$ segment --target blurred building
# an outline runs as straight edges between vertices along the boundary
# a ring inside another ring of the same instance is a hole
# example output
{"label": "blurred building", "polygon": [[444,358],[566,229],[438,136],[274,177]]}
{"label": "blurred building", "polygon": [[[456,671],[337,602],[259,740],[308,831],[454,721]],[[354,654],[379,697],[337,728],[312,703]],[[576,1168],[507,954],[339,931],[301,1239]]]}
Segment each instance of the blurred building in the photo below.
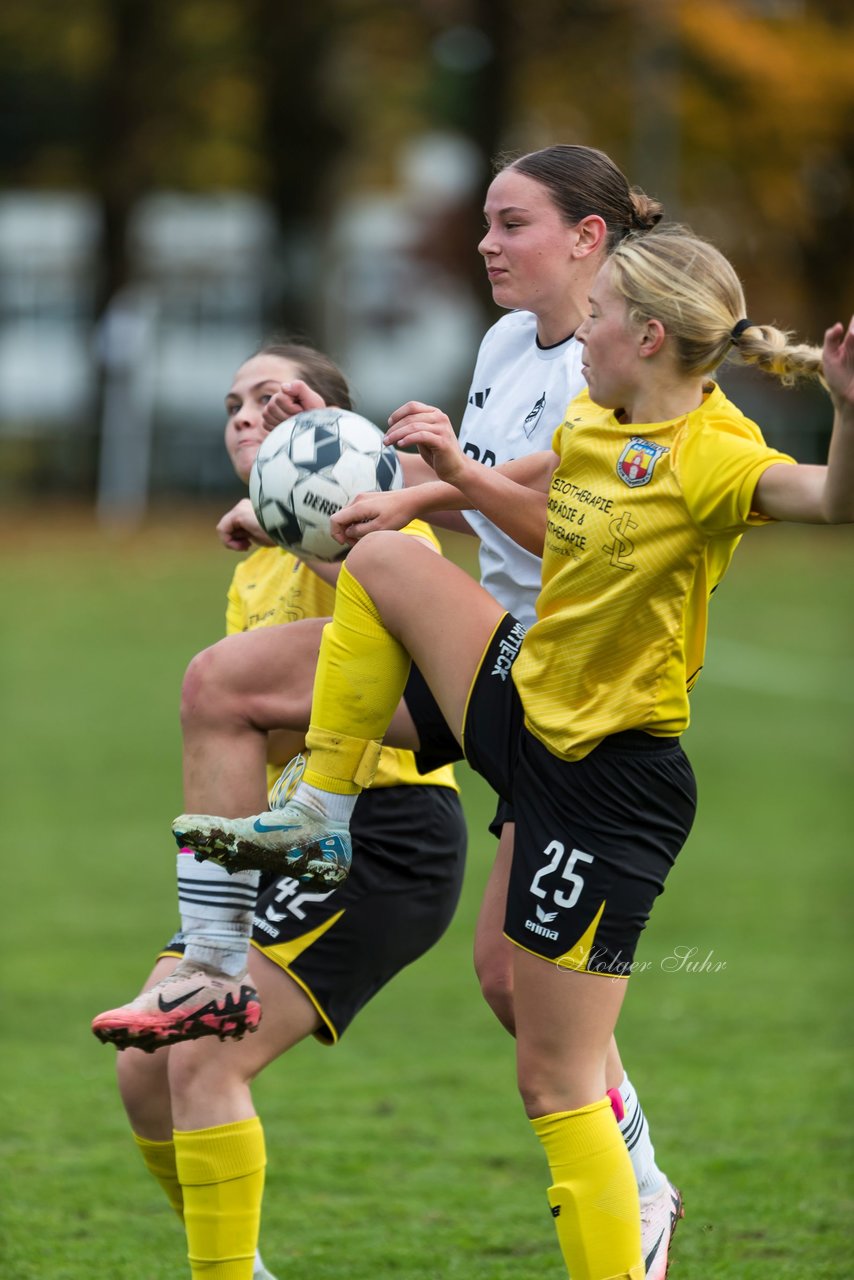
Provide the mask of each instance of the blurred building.
{"label": "blurred building", "polygon": [[259,339],[275,275],[278,237],[271,214],[262,201],[236,194],[197,197],[156,194],[137,205],[127,230],[131,283],[112,299],[100,323],[96,325],[95,300],[102,232],[97,204],[90,198],[59,193],[5,193],[0,202],[0,442],[8,463],[3,472],[23,486],[35,481],[73,493],[82,480],[76,460],[97,453],[98,499],[103,510],[131,516],[146,506],[150,491],[176,490],[200,493],[232,483],[222,444],[223,400],[228,375]]}
{"label": "blurred building", "polygon": [[278,237],[273,217],[263,201],[240,194],[193,196],[160,193],[139,202],[129,223],[128,242],[132,283],[111,301],[98,331],[96,353],[103,372],[104,395],[102,408],[98,500],[103,513],[143,509],[150,491],[201,494],[233,486],[233,477],[222,446],[223,400],[231,373],[258,343],[275,289]]}
{"label": "blurred building", "polygon": [[[359,411],[379,422],[408,398],[437,403],[460,418],[480,336],[488,322],[463,265],[476,250],[457,234],[486,178],[470,145],[449,134],[423,134],[402,152],[394,190],[354,193],[343,199],[309,255],[296,245],[284,245],[271,209],[259,198],[237,193],[198,195],[153,193],[134,207],[127,229],[129,279],[96,325],[95,308],[103,237],[98,205],[84,195],[12,191],[0,196],[0,464],[7,493],[58,491],[67,496],[91,496],[93,478],[102,517],[135,520],[154,496],[196,497],[237,492],[222,443],[223,399],[231,374],[264,337],[272,315],[282,333],[293,332],[282,298],[304,296],[317,331],[297,334],[323,346],[345,368]],[[790,392],[763,376],[733,367],[721,379],[734,400],[764,425],[769,442],[808,462],[824,458],[831,412],[821,390]]]}
{"label": "blurred building", "polygon": [[469,285],[430,252],[441,235],[441,216],[479,175],[465,157],[432,138],[403,157],[401,193],[355,196],[343,202],[317,252],[295,281],[282,278],[295,261],[294,246],[283,246],[272,212],[262,200],[235,192],[200,196],[155,192],[135,206],[127,228],[129,283],[113,297],[98,323],[94,313],[103,233],[97,203],[90,198],[57,193],[7,193],[0,200],[0,441],[6,486],[20,493],[37,486],[71,495],[89,493],[94,469],[98,509],[104,518],[136,519],[156,495],[210,495],[234,490],[235,481],[222,445],[223,401],[231,374],[266,334],[270,316],[278,316],[277,331],[295,332],[280,298],[302,287],[319,332],[296,334],[325,347],[346,371],[361,411],[381,421],[404,399],[421,398],[459,409],[484,323]]}
{"label": "blurred building", "polygon": [[21,192],[0,195],[0,431],[5,436],[53,430],[57,424],[84,418],[92,410],[94,385],[91,343],[101,226],[94,202],[84,196]]}
{"label": "blurred building", "polygon": [[410,399],[438,404],[454,416],[461,415],[479,342],[488,321],[469,284],[470,272],[464,268],[476,257],[475,244],[463,243],[464,265],[456,248],[473,195],[483,187],[482,160],[473,145],[459,135],[436,131],[415,136],[400,153],[396,184],[392,191],[355,193],[340,203],[329,233],[323,275],[323,328],[331,350],[349,375],[360,412],[382,423],[393,409]]}

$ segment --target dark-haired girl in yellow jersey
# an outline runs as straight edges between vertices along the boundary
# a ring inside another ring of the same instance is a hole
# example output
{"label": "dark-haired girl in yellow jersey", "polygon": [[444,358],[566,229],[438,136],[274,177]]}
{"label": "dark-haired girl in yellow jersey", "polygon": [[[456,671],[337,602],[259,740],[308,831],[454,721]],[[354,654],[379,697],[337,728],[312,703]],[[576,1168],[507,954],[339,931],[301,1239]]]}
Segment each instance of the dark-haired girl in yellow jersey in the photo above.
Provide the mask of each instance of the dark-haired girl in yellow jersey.
{"label": "dark-haired girl in yellow jersey", "polygon": [[[514,945],[518,1078],[525,1109],[546,1153],[553,1178],[548,1197],[571,1280],[642,1280],[638,1195],[627,1154],[605,1092],[604,1065],[640,931],[694,820],[694,781],[679,739],[688,722],[688,691],[703,662],[708,600],[746,528],[772,519],[827,524],[854,521],[854,324],[829,328],[822,349],[792,345],[783,332],[747,319],[742,289],[733,268],[714,248],[678,227],[623,241],[600,269],[590,293],[590,313],[579,330],[589,391],[572,402],[548,452],[490,470],[464,457],[442,412],[413,402],[391,415],[390,442],[417,446],[442,479],[432,495],[441,505],[474,506],[544,560],[537,621],[525,637],[494,600],[459,570],[395,532],[374,532],[353,548],[340,577],[333,621],[324,633],[313,702],[309,768],[292,802],[277,815],[282,827],[242,855],[265,863],[276,848],[284,866],[318,832],[346,834],[347,814],[398,701],[413,658],[474,765],[514,807],[518,824],[504,930]],[[709,376],[731,351],[777,377],[822,376],[834,402],[834,425],[827,466],[804,466],[765,445],[759,429],[730,403]],[[378,502],[368,497],[341,516],[349,540],[383,519]],[[206,833],[220,820],[185,814],[175,827],[192,847],[205,851]],[[424,486],[422,511],[429,512],[430,486]],[[232,824],[246,835],[252,820]]]}
{"label": "dark-haired girl in yellow jersey", "polygon": [[[125,1008],[94,1020],[101,1038],[154,1051],[119,1053],[116,1066],[121,1094],[140,1153],[185,1224],[191,1275],[273,1280],[257,1253],[265,1164],[263,1129],[252,1102],[251,1083],[259,1072],[308,1036],[332,1046],[377,991],[440,938],[453,916],[462,885],[467,835],[453,770],[449,766],[420,777],[411,752],[385,749],[378,773],[354,815],[355,866],[343,887],[307,886],[286,875],[262,878],[251,870],[232,876],[213,863],[198,863],[188,849],[177,855],[181,931],[164,947],[142,995]],[[245,482],[266,432],[261,416],[270,397],[287,384],[292,412],[327,402],[349,408],[348,384],[330,359],[304,344],[272,343],[239,366],[226,397],[225,445],[238,476]],[[333,611],[335,588],[317,573],[334,574],[337,566],[310,567],[278,547],[262,546],[237,564],[228,593],[227,630],[232,637],[263,626],[308,633],[316,651],[323,623]],[[169,1033],[180,1010],[188,1024],[226,988],[221,970],[235,974],[250,1029],[258,1022],[259,996],[266,1012],[257,1034],[225,1046],[213,1036],[174,1044]],[[271,733],[262,740],[273,780],[301,741]],[[263,805],[267,792],[263,754],[242,783]],[[240,512],[221,523],[230,542],[239,542]],[[411,532],[435,547],[430,527],[416,521]],[[223,777],[209,782],[224,797]],[[246,973],[249,935],[253,942]]]}

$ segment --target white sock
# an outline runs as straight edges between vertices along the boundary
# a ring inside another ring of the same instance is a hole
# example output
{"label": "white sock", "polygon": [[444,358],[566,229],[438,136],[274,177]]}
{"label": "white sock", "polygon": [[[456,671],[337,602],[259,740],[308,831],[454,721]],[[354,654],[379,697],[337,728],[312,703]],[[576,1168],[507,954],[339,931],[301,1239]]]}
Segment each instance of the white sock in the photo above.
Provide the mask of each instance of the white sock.
{"label": "white sock", "polygon": [[178,892],[182,931],[185,941],[184,961],[206,964],[234,978],[245,974],[260,872],[255,870],[230,873],[212,861],[197,862],[191,849],[181,849],[177,857]]}
{"label": "white sock", "polygon": [[358,795],[349,795],[334,793],[319,789],[301,781],[296,790],[293,798],[302,804],[334,822],[349,823]]}
{"label": "white sock", "polygon": [[646,1198],[659,1192],[666,1183],[666,1178],[655,1162],[655,1153],[651,1142],[648,1124],[635,1090],[625,1073],[618,1089],[626,1111],[619,1127],[627,1146],[638,1185],[639,1197]]}

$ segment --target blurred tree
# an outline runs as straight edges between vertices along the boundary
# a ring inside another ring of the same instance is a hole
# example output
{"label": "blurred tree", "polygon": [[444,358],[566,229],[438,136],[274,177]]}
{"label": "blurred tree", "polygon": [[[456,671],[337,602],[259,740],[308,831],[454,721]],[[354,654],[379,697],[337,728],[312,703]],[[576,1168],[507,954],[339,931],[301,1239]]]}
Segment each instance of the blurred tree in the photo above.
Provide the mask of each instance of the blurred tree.
{"label": "blurred tree", "polygon": [[102,53],[94,67],[85,94],[89,119],[80,139],[81,175],[85,186],[99,197],[103,222],[102,272],[97,293],[97,312],[101,316],[110,301],[128,283],[130,274],[127,251],[127,221],[136,201],[151,185],[153,175],[150,157],[146,155],[144,133],[151,92],[150,70],[157,64],[159,23],[152,20],[151,5],[144,0],[117,0],[89,16],[97,25],[90,38],[97,39]]}
{"label": "blurred tree", "polygon": [[[523,15],[509,0],[322,0],[288,8],[270,0],[79,0],[71,10],[47,0],[8,0],[0,13],[0,178],[8,186],[85,186],[98,192],[104,206],[108,250],[102,297],[123,280],[122,222],[136,194],[159,187],[195,190],[237,188],[270,195],[291,246],[306,245],[346,185],[394,183],[394,159],[406,137],[441,125],[461,132],[487,159],[503,148],[527,149],[563,138],[606,148],[638,182],[668,198],[671,212],[690,220],[734,253],[763,305],[813,329],[828,313],[842,312],[853,291],[851,254],[841,252],[854,215],[854,15],[845,0],[594,0],[527,0]],[[453,255],[468,264],[481,213],[473,207]]]}
{"label": "blurred tree", "polygon": [[526,0],[523,10],[508,0],[316,0],[286,7],[275,0],[78,0],[70,7],[55,0],[8,0],[0,9],[0,183],[6,188],[91,191],[103,213],[104,247],[97,299],[100,311],[128,280],[127,219],[140,197],[156,191],[244,191],[269,198],[282,231],[283,261],[269,263],[276,320],[323,342],[315,301],[324,271],[323,247],[327,225],[345,195],[364,190],[393,193],[401,182],[401,159],[410,140],[439,129],[466,139],[480,158],[479,175],[459,204],[450,204],[423,236],[422,253],[459,277],[466,276],[487,303],[477,254],[489,161],[500,151],[525,151],[561,140],[606,149],[635,181],[666,200],[669,214],[686,220],[732,255],[747,285],[752,311],[818,339],[827,321],[848,314],[854,294],[854,128],[854,13],[849,0],[575,0]]}
{"label": "blurred tree", "polygon": [[270,265],[281,281],[281,288],[274,291],[276,313],[267,318],[272,325],[281,324],[285,315],[290,329],[299,329],[319,339],[315,304],[323,234],[333,200],[332,179],[342,155],[354,145],[351,119],[342,107],[335,66],[336,44],[352,36],[351,20],[336,13],[342,6],[331,0],[317,0],[283,9],[280,0],[252,0],[248,10],[253,19],[250,28],[251,74],[259,96],[259,124],[256,142],[260,173],[259,187],[272,203],[282,232],[284,262]]}
{"label": "blurred tree", "polygon": [[481,158],[482,168],[462,207],[457,206],[437,230],[435,252],[440,253],[445,267],[468,281],[487,312],[491,310],[491,292],[474,248],[483,235],[483,193],[489,177],[489,166],[505,145],[511,114],[511,72],[516,44],[522,29],[518,7],[509,0],[476,0],[463,4],[446,0],[425,0],[424,9],[431,23],[428,72],[422,99],[424,118],[469,140]]}
{"label": "blurred tree", "polygon": [[733,253],[757,302],[753,308],[818,338],[829,320],[847,315],[854,292],[854,257],[851,253],[854,196],[854,9],[796,0],[709,0],[701,9],[681,3],[678,14],[686,61],[683,116],[692,147],[691,163],[684,166],[684,192],[691,219],[702,224]]}
{"label": "blurred tree", "polygon": [[757,310],[818,337],[829,317],[845,315],[854,292],[854,257],[850,252],[854,202],[854,9],[838,0],[705,0],[580,0],[570,8],[556,0],[530,0],[521,42],[515,48],[512,120],[531,146],[560,138],[597,145],[610,152],[634,180],[665,200],[669,215],[689,222],[735,257]]}

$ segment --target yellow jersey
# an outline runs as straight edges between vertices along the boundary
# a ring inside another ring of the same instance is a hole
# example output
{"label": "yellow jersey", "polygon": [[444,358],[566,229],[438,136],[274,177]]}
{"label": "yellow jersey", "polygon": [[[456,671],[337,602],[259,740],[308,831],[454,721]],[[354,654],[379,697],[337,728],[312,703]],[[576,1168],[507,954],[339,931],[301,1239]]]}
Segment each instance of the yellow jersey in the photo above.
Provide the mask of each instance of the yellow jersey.
{"label": "yellow jersey", "polygon": [[729,402],[716,384],[708,386],[700,408],[672,422],[622,425],[612,412],[594,404],[586,391],[570,404],[552,442],[559,461],[550,485],[538,619],[526,636],[513,671],[530,731],[557,756],[570,761],[585,757],[605,736],[627,729],[641,729],[658,736],[678,736],[689,724],[688,694],[704,662],[709,597],[725,573],[744,529],[766,519],[751,508],[756,483],[767,466],[794,460],[766,445],[758,427]]}
{"label": "yellow jersey", "polygon": [[[296,556],[278,547],[260,547],[237,565],[229,588],[226,615],[226,632],[232,634],[266,626],[283,624],[305,618],[331,617],[334,608],[335,588],[324,581]],[[422,775],[418,772],[412,752],[383,747],[372,788],[400,785],[434,785],[459,790],[452,765]],[[403,532],[429,540],[439,550],[440,545],[430,526],[422,521],[413,521]],[[287,761],[268,765],[268,789],[273,785]]]}

